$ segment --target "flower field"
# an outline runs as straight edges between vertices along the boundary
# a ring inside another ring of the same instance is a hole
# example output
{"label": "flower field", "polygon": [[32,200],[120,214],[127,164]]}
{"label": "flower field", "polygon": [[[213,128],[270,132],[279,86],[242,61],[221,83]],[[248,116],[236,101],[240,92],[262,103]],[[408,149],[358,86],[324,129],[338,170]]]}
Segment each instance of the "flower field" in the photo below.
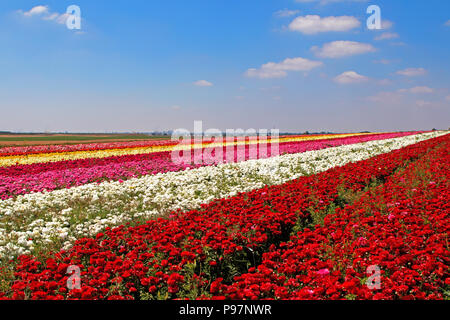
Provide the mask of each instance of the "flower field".
{"label": "flower field", "polygon": [[[203,163],[176,163],[170,158],[177,145],[174,141],[146,141],[0,148],[0,297],[6,299],[335,299],[450,299],[450,284],[448,236],[450,217],[448,174],[450,137],[446,131],[397,133],[285,136],[278,138],[279,154],[264,153],[260,142],[226,140],[220,158],[213,156],[217,143],[213,141],[189,145],[189,155],[201,154]],[[80,269],[80,288],[70,289],[68,268],[75,266]],[[370,276],[366,271],[375,266],[379,272],[380,287],[373,288],[365,284]],[[230,144],[235,152],[231,156],[224,148]],[[257,148],[256,159],[250,153],[253,143]]]}

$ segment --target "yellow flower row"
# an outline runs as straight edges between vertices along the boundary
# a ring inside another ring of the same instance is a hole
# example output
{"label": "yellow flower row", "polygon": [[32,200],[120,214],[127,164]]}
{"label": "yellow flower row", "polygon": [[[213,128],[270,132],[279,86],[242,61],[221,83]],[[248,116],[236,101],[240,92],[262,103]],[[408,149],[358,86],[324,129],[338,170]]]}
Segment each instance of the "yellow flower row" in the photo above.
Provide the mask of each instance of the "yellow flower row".
{"label": "yellow flower row", "polygon": [[[182,144],[178,145],[160,146],[140,147],[85,151],[62,152],[56,153],[47,153],[0,157],[0,167],[6,167],[15,165],[19,165],[39,163],[53,162],[69,160],[75,160],[91,158],[104,158],[114,156],[134,155],[176,150],[185,150],[191,148],[197,148],[201,146],[201,144],[197,144],[189,145]],[[341,138],[352,136],[366,135],[369,133],[358,133],[354,134],[329,134],[313,136],[284,137],[271,141],[280,143],[287,142],[304,141]],[[202,146],[212,147],[232,145],[251,144],[259,143],[256,141],[252,140],[248,141],[227,142],[206,144]]]}

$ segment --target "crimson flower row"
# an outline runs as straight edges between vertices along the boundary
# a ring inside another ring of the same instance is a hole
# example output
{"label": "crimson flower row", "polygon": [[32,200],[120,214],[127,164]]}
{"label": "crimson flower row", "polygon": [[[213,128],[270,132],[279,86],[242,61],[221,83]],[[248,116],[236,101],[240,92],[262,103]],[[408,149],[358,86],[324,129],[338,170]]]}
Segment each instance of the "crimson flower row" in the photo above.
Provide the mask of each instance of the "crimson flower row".
{"label": "crimson flower row", "polygon": [[215,295],[233,299],[433,299],[448,299],[450,286],[450,251],[448,245],[448,232],[450,228],[449,180],[450,140],[444,137],[445,141],[435,149],[403,170],[388,178],[384,184],[370,189],[356,202],[343,208],[337,208],[335,214],[325,216],[324,223],[313,230],[306,228],[295,235],[289,241],[271,249],[263,255],[262,263],[248,273],[236,277],[230,286],[217,281],[212,289]]}

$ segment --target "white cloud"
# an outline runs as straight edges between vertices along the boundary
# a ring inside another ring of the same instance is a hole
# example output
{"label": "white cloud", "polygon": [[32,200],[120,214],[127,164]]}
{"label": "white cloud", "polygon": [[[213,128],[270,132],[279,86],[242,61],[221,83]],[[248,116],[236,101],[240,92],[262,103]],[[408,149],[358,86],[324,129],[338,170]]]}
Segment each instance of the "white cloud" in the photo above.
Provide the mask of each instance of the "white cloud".
{"label": "white cloud", "polygon": [[398,92],[403,93],[422,94],[429,94],[434,93],[434,89],[430,88],[426,86],[418,86],[416,87],[415,87],[407,89],[402,89],[398,90]]}
{"label": "white cloud", "polygon": [[209,87],[213,86],[213,83],[210,82],[205,80],[199,80],[193,83],[195,86],[204,87]]}
{"label": "white cloud", "polygon": [[41,18],[44,20],[56,20],[59,16],[59,14],[57,13],[52,13],[47,15],[46,15],[43,17]]}
{"label": "white cloud", "polygon": [[34,7],[28,11],[24,12],[20,11],[19,12],[23,13],[24,16],[28,16],[28,17],[37,15],[41,15],[47,13],[48,13],[48,6],[39,5]]}
{"label": "white cloud", "polygon": [[365,76],[359,74],[354,71],[348,71],[341,74],[334,78],[334,82],[341,84],[349,84],[366,82],[370,79],[369,78]]}
{"label": "white cloud", "polygon": [[66,13],[62,14],[54,13],[49,16],[42,18],[45,20],[49,20],[54,21],[59,24],[65,24],[70,15]]}
{"label": "white cloud", "polygon": [[18,11],[18,13],[23,15],[24,17],[28,17],[39,16],[41,20],[53,21],[59,24],[65,24],[69,15],[70,14],[65,13],[59,14],[61,13],[51,12],[50,11],[48,6],[40,5],[39,5],[34,7],[28,11],[24,12],[21,10]]}
{"label": "white cloud", "polygon": [[299,57],[295,58],[288,58],[283,61],[279,63],[270,62],[263,65],[258,69],[253,68],[249,69],[245,73],[247,77],[251,77],[263,79],[275,78],[279,78],[286,77],[289,71],[309,71],[315,68],[319,67],[323,65],[323,63],[319,61],[314,61],[306,59]]}
{"label": "white cloud", "polygon": [[387,40],[399,38],[399,35],[396,33],[388,32],[386,32],[376,37],[375,38],[376,41]]}
{"label": "white cloud", "polygon": [[292,31],[297,31],[306,34],[310,35],[319,33],[324,32],[339,32],[348,31],[352,29],[356,28],[360,26],[360,21],[354,17],[350,16],[342,16],[336,17],[332,16],[323,18],[317,15],[308,15],[295,18],[289,25],[289,29]]}
{"label": "white cloud", "polygon": [[384,19],[382,19],[381,26],[381,28],[385,30],[389,29],[393,27],[394,23],[388,20]]}
{"label": "white cloud", "polygon": [[275,16],[278,17],[282,18],[285,17],[289,17],[297,14],[301,11],[297,10],[282,9],[274,13]]}
{"label": "white cloud", "polygon": [[427,72],[427,70],[423,68],[406,68],[408,69],[401,70],[396,72],[396,74],[409,77],[421,76],[426,74]]}
{"label": "white cloud", "polygon": [[335,41],[328,43],[324,44],[322,48],[315,46],[311,48],[314,53],[319,57],[326,58],[339,58],[356,55],[377,51],[373,46],[369,44],[351,41]]}

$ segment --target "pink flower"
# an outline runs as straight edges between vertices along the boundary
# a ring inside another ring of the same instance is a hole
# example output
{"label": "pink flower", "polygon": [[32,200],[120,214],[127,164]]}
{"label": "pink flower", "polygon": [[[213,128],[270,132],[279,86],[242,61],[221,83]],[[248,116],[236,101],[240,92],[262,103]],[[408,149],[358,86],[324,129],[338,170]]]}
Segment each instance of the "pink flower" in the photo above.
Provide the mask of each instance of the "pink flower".
{"label": "pink flower", "polygon": [[330,274],[330,272],[328,268],[323,268],[325,269],[322,269],[318,271],[317,270],[317,274],[322,275],[320,276],[325,276]]}

